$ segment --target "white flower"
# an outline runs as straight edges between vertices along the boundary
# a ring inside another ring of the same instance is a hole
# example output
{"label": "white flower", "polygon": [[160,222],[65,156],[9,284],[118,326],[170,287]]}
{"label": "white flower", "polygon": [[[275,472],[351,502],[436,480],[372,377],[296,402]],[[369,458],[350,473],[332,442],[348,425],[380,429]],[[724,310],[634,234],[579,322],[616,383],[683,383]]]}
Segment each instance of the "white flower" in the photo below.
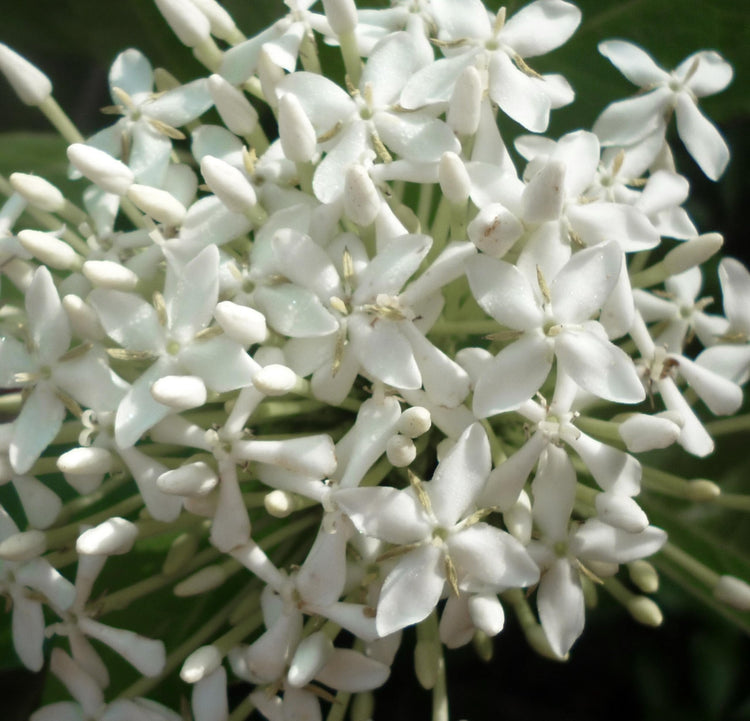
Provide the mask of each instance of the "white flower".
{"label": "white flower", "polygon": [[663,134],[672,111],[676,114],[678,132],[688,151],[709,178],[716,180],[722,175],[729,159],[729,150],[720,133],[698,109],[697,99],[724,90],[731,81],[733,73],[731,66],[715,51],[701,51],[688,57],[671,74],[658,67],[647,53],[634,44],[619,39],[599,43],[599,50],[632,82],[647,92],[636,97],[610,104],[600,116],[594,126],[594,131],[605,145],[630,145],[641,140],[653,131],[658,130]]}

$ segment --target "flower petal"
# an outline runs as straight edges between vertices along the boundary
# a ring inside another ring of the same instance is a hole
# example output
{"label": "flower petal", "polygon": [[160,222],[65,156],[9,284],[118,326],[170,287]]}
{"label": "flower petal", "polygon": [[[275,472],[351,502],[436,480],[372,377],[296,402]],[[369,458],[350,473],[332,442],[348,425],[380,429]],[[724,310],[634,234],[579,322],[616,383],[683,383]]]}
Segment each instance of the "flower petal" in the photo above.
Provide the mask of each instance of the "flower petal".
{"label": "flower petal", "polygon": [[717,180],[723,173],[729,161],[730,155],[729,148],[718,130],[700,111],[695,103],[684,91],[677,96],[676,109],[677,130],[680,137],[693,158],[707,176],[712,180]]}
{"label": "flower petal", "polygon": [[583,593],[578,572],[567,559],[559,558],[542,576],[537,596],[537,606],[541,623],[551,647],[558,656],[564,658],[577,638],[581,635],[585,622],[585,610]]}

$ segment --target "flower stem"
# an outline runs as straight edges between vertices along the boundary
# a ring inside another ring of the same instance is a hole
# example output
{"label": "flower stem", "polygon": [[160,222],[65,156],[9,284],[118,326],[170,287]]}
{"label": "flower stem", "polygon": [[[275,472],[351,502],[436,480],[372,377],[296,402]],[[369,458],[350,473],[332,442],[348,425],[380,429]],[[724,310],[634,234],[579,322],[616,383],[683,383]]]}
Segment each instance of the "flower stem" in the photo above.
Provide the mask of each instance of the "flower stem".
{"label": "flower stem", "polygon": [[705,424],[705,428],[713,438],[717,438],[718,436],[741,432],[750,430],[750,413],[738,416],[712,421]]}

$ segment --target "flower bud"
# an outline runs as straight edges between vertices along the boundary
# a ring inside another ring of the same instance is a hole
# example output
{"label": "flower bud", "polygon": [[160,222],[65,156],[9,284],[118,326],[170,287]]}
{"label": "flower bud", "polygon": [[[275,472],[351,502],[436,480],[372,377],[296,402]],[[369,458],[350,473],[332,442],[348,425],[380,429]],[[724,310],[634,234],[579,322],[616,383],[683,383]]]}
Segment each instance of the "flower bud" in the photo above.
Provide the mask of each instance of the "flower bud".
{"label": "flower bud", "polygon": [[207,397],[207,389],[202,379],[196,376],[181,376],[176,375],[161,377],[151,385],[150,391],[154,400],[178,411],[199,407],[205,404]]}
{"label": "flower bud", "polygon": [[139,278],[133,271],[117,262],[106,260],[91,260],[85,262],[82,267],[83,274],[95,287],[123,291],[131,291],[137,286]]}
{"label": "flower bud", "polygon": [[173,594],[179,597],[188,597],[201,594],[214,589],[223,584],[227,577],[227,573],[223,566],[217,565],[213,565],[205,567],[181,582],[174,587]]}
{"label": "flower bud", "polygon": [[341,35],[352,32],[356,28],[357,22],[357,12],[354,0],[323,0],[323,6],[326,17],[331,28],[337,35]]}
{"label": "flower bud", "polygon": [[531,502],[527,493],[522,490],[517,500],[513,506],[507,510],[503,512],[503,521],[509,533],[523,544],[528,544],[531,538],[533,524],[531,510]]}
{"label": "flower bud", "polygon": [[105,335],[104,331],[94,310],[80,297],[76,295],[70,294],[62,297],[62,304],[66,312],[72,328],[74,335],[82,339],[99,340],[103,339]]}
{"label": "flower bud", "polygon": [[134,175],[128,166],[100,149],[80,143],[74,143],[69,146],[67,150],[68,159],[78,171],[105,191],[118,195],[125,195],[134,181]]}
{"label": "flower bud", "polygon": [[236,88],[221,76],[213,73],[208,79],[208,87],[216,108],[223,122],[230,131],[241,136],[248,135],[254,131],[258,123],[258,114],[243,92]]}
{"label": "flower bud", "polygon": [[438,175],[440,187],[443,194],[451,203],[458,205],[464,204],[468,200],[471,188],[470,178],[463,162],[457,154],[451,151],[446,151],[441,157],[438,169]]}
{"label": "flower bud", "polygon": [[77,475],[104,474],[110,471],[112,467],[112,455],[108,449],[96,447],[81,447],[72,449],[59,456],[56,463],[59,470],[66,474]]}
{"label": "flower bud", "polygon": [[218,478],[214,470],[207,464],[201,461],[196,461],[162,473],[156,480],[157,487],[163,492],[175,495],[188,496],[204,496],[213,490],[218,483]]}
{"label": "flower bud", "polygon": [[288,367],[280,364],[270,364],[260,369],[253,378],[253,385],[261,392],[268,396],[278,396],[286,394],[294,389],[297,383],[298,379],[297,375]]}
{"label": "flower bud", "polygon": [[363,166],[359,165],[352,165],[347,169],[345,181],[344,198],[344,210],[347,216],[356,224],[363,227],[369,226],[375,219],[379,213],[381,201],[379,194],[372,180]]}
{"label": "flower bud", "polygon": [[193,4],[185,0],[156,0],[157,7],[166,21],[182,43],[188,47],[196,47],[210,38],[210,23],[207,17]]}
{"label": "flower bud", "polygon": [[490,637],[497,635],[503,628],[505,618],[503,608],[496,595],[491,593],[483,593],[481,594],[474,594],[470,596],[468,604],[470,617],[475,627]]}
{"label": "flower bud", "polygon": [[180,671],[180,677],[185,683],[194,684],[214,672],[221,664],[222,656],[217,647],[213,645],[208,645],[199,648],[192,652],[185,660]]}
{"label": "flower bud", "polygon": [[253,187],[241,171],[221,159],[208,155],[201,160],[201,172],[207,184],[212,191],[231,212],[244,213],[252,209],[257,203],[257,197]]}
{"label": "flower bud", "polygon": [[391,464],[396,467],[405,467],[412,463],[416,457],[416,447],[412,439],[400,434],[395,434],[386,442],[386,455]]}
{"label": "flower bud", "polygon": [[167,552],[166,557],[162,566],[162,572],[167,575],[178,574],[195,555],[198,549],[199,543],[199,537],[194,533],[182,533],[172,542]]}
{"label": "flower bud", "polygon": [[316,134],[312,124],[296,96],[290,93],[286,93],[279,99],[278,110],[278,116],[279,136],[284,154],[288,159],[294,162],[310,162],[315,154],[317,144]]}
{"label": "flower bud", "polygon": [[658,573],[654,567],[650,562],[640,559],[627,564],[629,575],[632,582],[644,593],[655,593],[659,587],[659,578]]}
{"label": "flower bud", "polygon": [[663,621],[663,615],[660,609],[655,602],[645,596],[635,595],[627,602],[626,607],[631,616],[638,622],[644,625],[652,627],[657,627],[661,625]]}
{"label": "flower bud", "polygon": [[0,70],[23,103],[32,106],[39,106],[52,94],[52,86],[49,78],[31,63],[4,44],[0,43]]}
{"label": "flower bud", "polygon": [[318,631],[303,639],[298,645],[287,673],[287,681],[292,687],[301,688],[309,684],[331,657],[334,650],[333,643],[322,631]]}
{"label": "flower bud", "polygon": [[459,135],[474,135],[479,127],[481,104],[483,92],[483,86],[478,70],[474,65],[470,65],[462,71],[455,85],[446,116],[447,124]]}
{"label": "flower bud", "polygon": [[723,575],[718,580],[713,590],[714,596],[718,600],[731,606],[741,611],[750,611],[750,585],[744,581],[736,577],[728,575]]}
{"label": "flower bud", "polygon": [[62,209],[65,203],[64,195],[58,188],[42,177],[25,173],[15,172],[10,175],[9,180],[12,187],[17,192],[30,204],[44,211],[55,213]]}
{"label": "flower bud", "polygon": [[267,512],[272,516],[276,518],[284,518],[290,515],[296,508],[295,497],[289,492],[277,489],[268,493],[264,498],[264,505]]}
{"label": "flower bud", "polygon": [[18,239],[22,246],[44,264],[52,268],[63,270],[75,269],[81,263],[82,259],[67,243],[61,240],[53,233],[34,230],[23,230],[18,233]]}
{"label": "flower bud", "polygon": [[185,217],[186,209],[184,205],[166,190],[138,184],[132,184],[127,192],[127,197],[142,211],[158,222],[173,226],[179,226]]}
{"label": "flower bud", "polygon": [[648,517],[633,499],[627,496],[612,492],[596,494],[595,505],[598,516],[603,522],[631,533],[639,533],[649,526]]}
{"label": "flower bud", "polygon": [[468,239],[480,250],[497,258],[502,258],[521,236],[523,232],[523,226],[516,216],[499,203],[494,203],[484,207],[480,211],[468,225],[467,230]]}
{"label": "flower bud", "polygon": [[668,276],[677,275],[691,268],[702,264],[720,250],[723,244],[723,237],[718,233],[707,233],[680,244],[671,250],[663,259],[664,268]]}
{"label": "flower bud", "polygon": [[268,333],[266,322],[264,315],[255,309],[229,301],[222,301],[215,306],[214,313],[214,318],[228,336],[246,348],[252,345],[260,343],[266,340]]}
{"label": "flower bud", "polygon": [[668,412],[664,414],[658,414],[653,416],[645,414],[633,414],[619,426],[618,431],[629,452],[636,453],[657,449],[665,448],[673,444],[679,438],[681,431],[681,419],[675,418],[675,414]]}
{"label": "flower bud", "polygon": [[29,531],[14,533],[0,543],[0,559],[6,561],[27,561],[41,555],[46,549],[46,539],[45,534],[41,531],[35,529]]}
{"label": "flower bud", "polygon": [[401,434],[410,438],[415,438],[420,436],[429,431],[431,424],[431,415],[428,409],[420,406],[413,406],[403,412],[396,423],[395,430]]}
{"label": "flower bud", "polygon": [[138,536],[138,529],[132,522],[120,517],[115,517],[83,532],[78,538],[76,544],[76,551],[83,555],[120,555],[128,552],[133,546]]}
{"label": "flower bud", "polygon": [[418,640],[415,646],[414,655],[414,660],[415,674],[421,686],[426,690],[430,690],[434,687],[438,677],[440,659],[440,655],[437,650],[434,641],[430,640]]}
{"label": "flower bud", "polygon": [[257,72],[263,94],[267,102],[271,108],[276,109],[278,104],[277,89],[278,84],[286,75],[284,69],[275,64],[271,56],[265,48],[261,48],[258,59]]}

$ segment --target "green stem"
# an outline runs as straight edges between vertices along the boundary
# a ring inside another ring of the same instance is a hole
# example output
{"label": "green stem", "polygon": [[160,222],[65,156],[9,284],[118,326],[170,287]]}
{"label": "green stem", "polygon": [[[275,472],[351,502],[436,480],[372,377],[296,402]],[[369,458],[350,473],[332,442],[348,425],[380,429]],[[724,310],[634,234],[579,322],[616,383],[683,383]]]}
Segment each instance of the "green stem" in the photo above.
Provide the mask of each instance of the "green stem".
{"label": "green stem", "polygon": [[256,708],[249,694],[232,712],[228,717],[226,721],[245,721],[250,716],[251,712]]}
{"label": "green stem", "polygon": [[362,70],[362,65],[359,53],[356,37],[353,30],[339,36],[340,46],[346,72],[352,85],[356,88],[359,86]]}
{"label": "green stem", "polygon": [[750,430],[750,414],[744,414],[724,419],[712,421],[705,424],[705,428],[713,438],[723,435],[747,431]]}
{"label": "green stem", "polygon": [[719,574],[697,560],[671,542],[667,542],[659,552],[664,556],[672,561],[686,571],[692,576],[710,588],[713,588],[719,580]]}
{"label": "green stem", "polygon": [[476,335],[485,335],[497,332],[499,328],[497,321],[486,319],[480,320],[458,320],[452,321],[442,320],[437,322],[429,331],[429,335],[448,335],[453,336]]}
{"label": "green stem", "polygon": [[70,119],[52,96],[48,96],[39,106],[40,109],[51,123],[68,143],[84,143],[84,138]]}

